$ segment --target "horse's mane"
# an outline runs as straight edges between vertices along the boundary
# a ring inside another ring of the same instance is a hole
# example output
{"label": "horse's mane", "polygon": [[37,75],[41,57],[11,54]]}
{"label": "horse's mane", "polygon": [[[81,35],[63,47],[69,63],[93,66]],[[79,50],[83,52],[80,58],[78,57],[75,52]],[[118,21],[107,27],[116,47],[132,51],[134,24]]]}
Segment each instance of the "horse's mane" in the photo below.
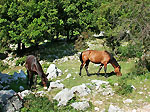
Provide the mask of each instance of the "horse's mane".
{"label": "horse's mane", "polygon": [[120,66],[112,54],[107,51],[105,51],[108,55],[109,53],[110,59],[110,61],[108,62],[113,63],[117,68],[119,66],[121,68]]}

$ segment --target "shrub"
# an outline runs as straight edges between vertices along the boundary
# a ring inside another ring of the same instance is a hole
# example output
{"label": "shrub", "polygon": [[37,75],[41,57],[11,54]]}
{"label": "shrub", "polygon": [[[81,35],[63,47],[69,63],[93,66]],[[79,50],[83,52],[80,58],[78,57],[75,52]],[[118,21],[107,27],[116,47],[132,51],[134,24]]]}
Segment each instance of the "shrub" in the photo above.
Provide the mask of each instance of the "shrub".
{"label": "shrub", "polygon": [[24,108],[21,109],[21,112],[28,112],[26,111],[35,112],[49,112],[49,110],[54,110],[54,103],[50,102],[47,97],[39,97],[41,96],[36,97],[35,95],[32,94],[28,95],[26,98],[25,96],[24,102],[25,100],[24,104]]}
{"label": "shrub", "polygon": [[8,65],[4,63],[4,62],[0,60],[0,72],[8,68]]}
{"label": "shrub", "polygon": [[56,100],[52,101],[51,101],[46,97],[37,96],[37,98],[35,95],[32,94],[28,95],[26,98],[25,96],[24,102],[24,106],[21,110],[21,112],[29,112],[27,111],[34,112],[65,112],[67,111],[72,112],[76,112],[78,111],[71,106],[69,105],[77,100],[76,99],[75,97],[68,102],[66,106],[57,107],[59,106],[57,106],[58,102]]}
{"label": "shrub", "polygon": [[16,66],[23,65],[25,63],[26,57],[25,55],[24,57],[20,58],[16,61]]}
{"label": "shrub", "polygon": [[84,50],[88,48],[88,46],[85,40],[88,39],[83,37],[84,36],[79,36],[77,40],[75,42],[75,49],[78,50]]}
{"label": "shrub", "polygon": [[126,77],[124,77],[120,79],[119,78],[118,85],[115,90],[116,93],[122,95],[127,95],[131,93],[132,93],[133,89],[131,85],[129,84],[127,84],[127,80]]}
{"label": "shrub", "polygon": [[135,57],[140,58],[142,55],[142,51],[141,44],[134,45],[130,44],[129,44],[125,46],[121,46],[118,48],[118,52],[120,55],[120,57],[133,58]]}
{"label": "shrub", "polygon": [[84,50],[88,48],[88,46],[86,42],[87,40],[91,40],[94,39],[92,35],[93,35],[92,32],[88,31],[89,32],[82,32],[80,36],[78,36],[78,38],[75,42],[75,49],[78,50]]}

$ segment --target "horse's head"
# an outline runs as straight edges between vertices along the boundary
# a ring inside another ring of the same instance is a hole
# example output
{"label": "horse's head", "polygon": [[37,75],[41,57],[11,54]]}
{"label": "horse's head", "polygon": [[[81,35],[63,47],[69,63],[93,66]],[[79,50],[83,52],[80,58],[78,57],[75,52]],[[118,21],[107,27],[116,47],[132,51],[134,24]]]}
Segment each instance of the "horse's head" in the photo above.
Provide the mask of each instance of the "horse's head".
{"label": "horse's head", "polygon": [[115,72],[117,76],[122,76],[121,69],[121,67],[119,66],[115,68],[114,72]]}
{"label": "horse's head", "polygon": [[47,84],[48,82],[47,75],[49,75],[44,73],[42,76],[42,82],[45,90],[46,88],[47,90]]}

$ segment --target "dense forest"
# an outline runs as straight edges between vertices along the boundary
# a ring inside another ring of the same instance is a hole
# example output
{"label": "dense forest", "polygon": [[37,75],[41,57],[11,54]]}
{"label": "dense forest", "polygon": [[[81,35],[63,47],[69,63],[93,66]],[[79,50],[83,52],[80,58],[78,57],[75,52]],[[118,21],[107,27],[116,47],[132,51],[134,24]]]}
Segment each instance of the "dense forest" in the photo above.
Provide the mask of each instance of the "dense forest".
{"label": "dense forest", "polygon": [[125,40],[130,42],[135,45],[140,45],[141,49],[146,51],[149,50],[148,45],[149,47],[150,23],[149,25],[150,15],[149,17],[150,11],[150,0],[141,0],[143,1],[137,0],[132,1],[130,0],[79,0],[81,1],[75,0],[16,0],[1,0],[0,3],[0,47],[9,47],[10,44],[18,44],[18,49],[20,49],[21,42],[23,44],[23,48],[26,46],[31,46],[37,44],[46,40],[52,40],[56,38],[62,38],[67,37],[68,40],[76,37],[82,33],[80,32],[89,32],[87,31],[98,33],[101,31],[104,31],[110,45],[115,49],[115,46],[119,46],[120,42]]}

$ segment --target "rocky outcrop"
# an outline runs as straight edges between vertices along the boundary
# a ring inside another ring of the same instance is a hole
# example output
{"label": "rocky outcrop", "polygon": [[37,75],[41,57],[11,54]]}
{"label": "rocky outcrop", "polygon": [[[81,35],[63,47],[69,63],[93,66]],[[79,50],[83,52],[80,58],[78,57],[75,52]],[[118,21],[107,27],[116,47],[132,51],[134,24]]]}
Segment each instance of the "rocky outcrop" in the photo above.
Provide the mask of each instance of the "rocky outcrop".
{"label": "rocky outcrop", "polygon": [[13,81],[15,81],[19,79],[23,80],[26,79],[26,73],[25,75],[24,71],[20,70],[19,73],[15,72],[14,73],[12,76],[7,74],[0,73],[0,83],[2,84],[3,83],[8,84]]}
{"label": "rocky outcrop", "polygon": [[70,89],[66,88],[59,92],[60,93],[55,94],[57,95],[53,98],[59,102],[58,106],[65,106],[69,100],[73,98],[75,95],[75,94],[81,97],[81,96],[85,96],[89,94],[91,91],[85,84],[84,84],[77,86],[73,87]]}
{"label": "rocky outcrop", "polygon": [[48,77],[47,75],[48,80],[56,78],[57,76],[61,76],[62,75],[62,71],[61,70],[57,68],[55,64],[51,64],[48,68],[47,71]]}
{"label": "rocky outcrop", "polygon": [[22,109],[23,103],[20,97],[15,91],[11,90],[1,90],[0,93],[0,103],[2,106],[2,112],[13,112],[20,111],[21,107]]}
{"label": "rocky outcrop", "polygon": [[82,110],[83,111],[87,109],[89,107],[90,107],[89,103],[86,101],[82,102],[76,102],[71,104],[72,107],[78,110]]}

